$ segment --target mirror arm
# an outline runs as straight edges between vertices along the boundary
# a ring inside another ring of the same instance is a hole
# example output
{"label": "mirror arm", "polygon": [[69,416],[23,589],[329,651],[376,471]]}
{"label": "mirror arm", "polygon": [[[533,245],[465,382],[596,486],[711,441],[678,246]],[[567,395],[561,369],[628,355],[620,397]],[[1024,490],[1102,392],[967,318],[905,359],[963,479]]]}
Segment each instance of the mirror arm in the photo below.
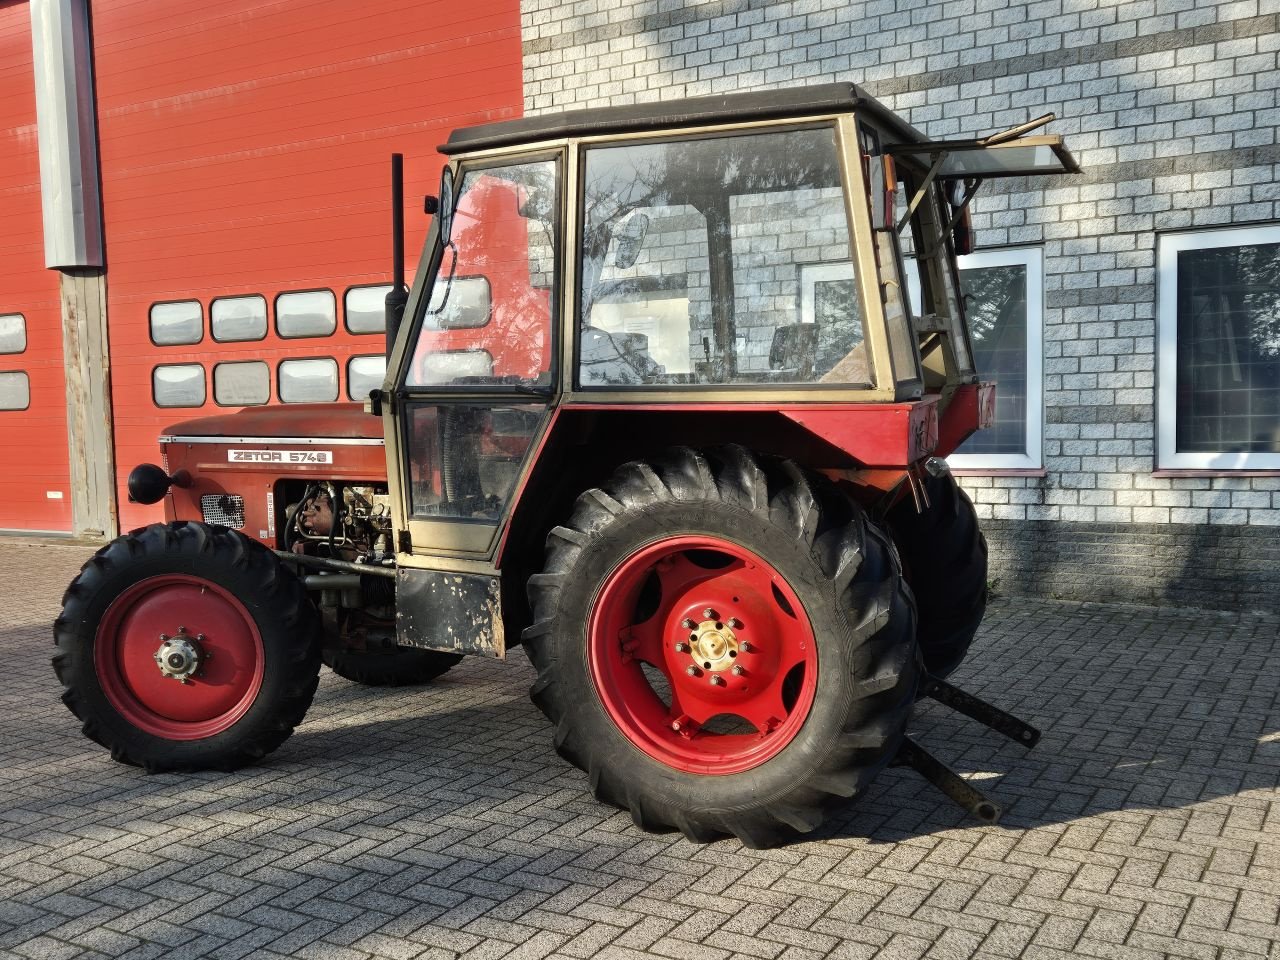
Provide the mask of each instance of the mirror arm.
{"label": "mirror arm", "polygon": [[895,232],[901,234],[909,222],[912,215],[927,194],[928,189],[939,172],[948,155],[947,151],[942,151],[934,156],[933,162],[926,176],[916,191],[905,214],[898,223]]}

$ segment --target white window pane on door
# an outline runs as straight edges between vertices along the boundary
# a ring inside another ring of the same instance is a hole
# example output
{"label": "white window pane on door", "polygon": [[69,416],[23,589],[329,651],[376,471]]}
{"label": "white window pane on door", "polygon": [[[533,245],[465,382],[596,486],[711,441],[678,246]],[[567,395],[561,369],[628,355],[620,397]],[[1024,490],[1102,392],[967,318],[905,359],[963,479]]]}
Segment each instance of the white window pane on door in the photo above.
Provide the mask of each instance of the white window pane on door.
{"label": "white window pane on door", "polygon": [[2,314],[0,318],[0,354],[16,354],[25,351],[27,344],[25,318],[20,314]]}
{"label": "white window pane on door", "polygon": [[333,293],[327,290],[282,293],[276,300],[276,326],[279,336],[289,338],[327,336],[336,331],[336,301]]}
{"label": "white window pane on door", "polygon": [[265,337],[267,332],[266,299],[258,295],[219,298],[212,301],[210,308],[212,339],[221,342],[260,340]]}
{"label": "white window pane on door", "polygon": [[386,359],[384,355],[354,356],[349,361],[347,371],[348,395],[351,400],[362,400],[368,398],[371,391],[380,388],[385,377]]}
{"label": "white window pane on door", "polygon": [[158,303],[151,306],[149,313],[151,341],[158,346],[198,344],[203,338],[203,316],[202,307],[199,301],[189,300],[185,301]]}
{"label": "white window pane on door", "polygon": [[0,373],[0,411],[11,410],[26,410],[30,405],[30,394],[29,379],[27,373],[22,371],[9,371]]}
{"label": "white window pane on door", "polygon": [[338,366],[336,360],[329,358],[308,358],[282,361],[279,366],[279,398],[284,403],[331,402],[338,399]]}
{"label": "white window pane on door", "polygon": [[153,401],[157,407],[198,407],[204,405],[206,394],[205,372],[202,365],[198,364],[159,365],[153,369],[152,380]]}
{"label": "white window pane on door", "polygon": [[347,290],[344,299],[345,327],[354,334],[385,332],[385,298],[391,289],[391,285],[378,285],[380,286],[354,287]]}
{"label": "white window pane on door", "polygon": [[268,364],[262,361],[247,361],[222,363],[215,366],[213,374],[215,402],[225,406],[244,406],[266,404],[270,397],[270,373]]}

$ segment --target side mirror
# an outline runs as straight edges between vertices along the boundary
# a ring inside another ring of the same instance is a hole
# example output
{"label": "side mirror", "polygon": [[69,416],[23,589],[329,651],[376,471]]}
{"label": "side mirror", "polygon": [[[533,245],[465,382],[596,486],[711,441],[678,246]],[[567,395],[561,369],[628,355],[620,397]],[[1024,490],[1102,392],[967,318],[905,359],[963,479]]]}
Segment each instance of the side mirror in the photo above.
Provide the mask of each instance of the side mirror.
{"label": "side mirror", "polygon": [[451,237],[451,231],[454,208],[454,181],[452,167],[446,166],[442,173],[439,195],[437,202],[438,215],[440,219],[440,234],[442,244],[449,244]]}

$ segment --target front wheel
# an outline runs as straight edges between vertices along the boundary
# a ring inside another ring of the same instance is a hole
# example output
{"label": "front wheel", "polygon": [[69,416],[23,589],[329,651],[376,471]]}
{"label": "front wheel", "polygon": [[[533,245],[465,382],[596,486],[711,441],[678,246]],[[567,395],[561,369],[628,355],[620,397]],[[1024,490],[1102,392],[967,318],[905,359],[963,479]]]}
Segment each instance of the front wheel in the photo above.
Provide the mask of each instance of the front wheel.
{"label": "front wheel", "polygon": [[834,802],[859,794],[895,753],[913,702],[919,670],[914,634],[914,608],[889,541],[850,500],[789,462],[760,461],[740,447],[707,454],[680,448],[656,463],[627,463],[604,486],[581,495],[568,521],[549,534],[544,570],[528,581],[534,624],[524,633],[524,645],[538,672],[532,699],[554,723],[556,749],[587,772],[597,798],[629,809],[636,824],[646,829],[680,829],[690,840],[703,841],[728,833],[757,848],[815,829]]}
{"label": "front wheel", "polygon": [[233,530],[196,523],[178,522],[148,526],[115,539],[88,561],[64,594],[62,614],[55,620],[55,671],[64,688],[63,701],[82,722],[84,735],[109,748],[114,759],[155,771],[209,769],[231,770],[260,759],[281,744],[303,718],[317,687],[319,619],[300,582],[267,548]]}

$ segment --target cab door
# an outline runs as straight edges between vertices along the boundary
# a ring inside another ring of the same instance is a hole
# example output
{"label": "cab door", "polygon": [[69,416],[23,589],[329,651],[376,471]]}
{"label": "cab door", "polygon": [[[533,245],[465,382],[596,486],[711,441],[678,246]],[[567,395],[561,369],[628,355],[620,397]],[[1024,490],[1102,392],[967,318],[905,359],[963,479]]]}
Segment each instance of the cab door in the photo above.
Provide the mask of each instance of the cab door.
{"label": "cab door", "polygon": [[[456,201],[438,216],[426,275],[408,304],[409,331],[397,339],[394,400],[389,412],[388,453],[397,534],[398,600],[402,644],[501,654],[501,642],[469,649],[448,631],[453,620],[473,622],[476,604],[493,606],[499,597],[493,557],[514,498],[549,422],[556,395],[556,345],[564,155],[545,152],[463,164],[456,169]],[[439,597],[442,590],[460,597],[457,617],[422,602],[423,595]],[[409,631],[405,610],[417,626]],[[427,572],[450,573],[444,580]]]}

